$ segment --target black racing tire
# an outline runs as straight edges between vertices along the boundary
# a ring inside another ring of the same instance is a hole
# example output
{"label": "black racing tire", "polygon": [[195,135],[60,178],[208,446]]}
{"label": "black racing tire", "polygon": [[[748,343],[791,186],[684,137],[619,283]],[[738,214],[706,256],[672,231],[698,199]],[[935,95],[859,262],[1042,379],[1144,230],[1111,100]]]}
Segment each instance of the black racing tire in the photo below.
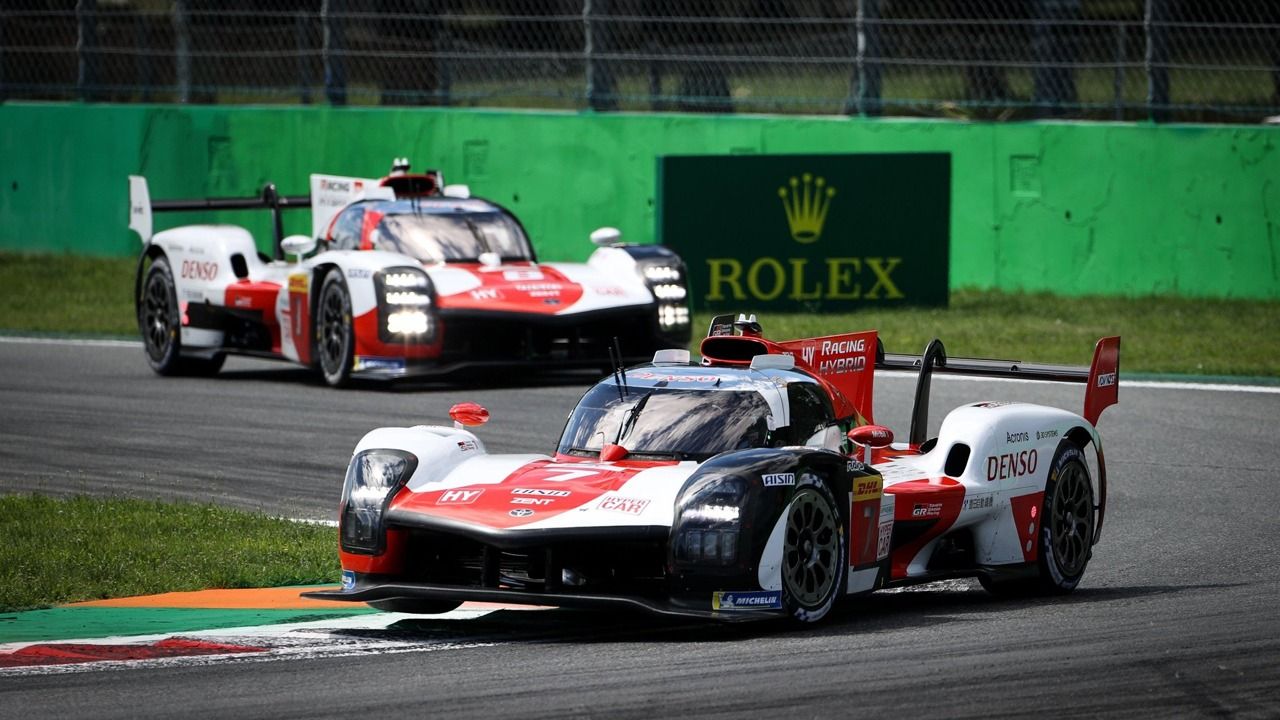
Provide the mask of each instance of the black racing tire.
{"label": "black racing tire", "polygon": [[784,608],[794,621],[801,623],[815,623],[826,617],[844,592],[848,560],[847,539],[835,499],[830,490],[817,475],[802,471],[797,474],[796,490],[786,510],[782,565],[782,598]]}
{"label": "black racing tire", "polygon": [[988,576],[980,576],[979,581],[986,590],[998,596],[1027,596],[1062,595],[1074,590],[1083,576],[1091,555],[1096,517],[1092,482],[1083,450],[1071,441],[1065,440],[1059,444],[1049,470],[1039,521],[1036,573],[1033,577],[1002,581]]}
{"label": "black racing tire", "polygon": [[350,294],[341,272],[327,273],[322,283],[316,308],[314,337],[317,366],[325,382],[332,387],[342,387],[348,383],[352,373],[354,353],[354,336]]}
{"label": "black racing tire", "polygon": [[163,255],[153,259],[146,273],[137,307],[137,318],[144,349],[144,354],[151,369],[159,375],[168,376],[179,374],[181,362],[180,314],[173,277],[167,260]]}
{"label": "black racing tire", "polygon": [[412,598],[391,598],[383,600],[371,601],[366,604],[376,609],[386,612],[391,612],[432,615],[447,613],[462,605],[461,601],[431,600]]}

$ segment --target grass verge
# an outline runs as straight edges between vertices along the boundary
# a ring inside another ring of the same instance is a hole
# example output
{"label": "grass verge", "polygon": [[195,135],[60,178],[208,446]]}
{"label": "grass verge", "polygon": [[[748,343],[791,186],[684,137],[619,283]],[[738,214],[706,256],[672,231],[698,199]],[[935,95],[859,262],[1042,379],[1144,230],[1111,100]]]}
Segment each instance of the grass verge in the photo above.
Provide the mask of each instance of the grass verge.
{"label": "grass verge", "polygon": [[0,252],[0,330],[23,332],[137,336],[137,328],[133,300],[133,285],[136,260],[128,258],[92,258],[69,255],[27,255]]}
{"label": "grass verge", "polygon": [[[1095,340],[1104,335],[1121,334],[1123,372],[1280,377],[1280,302],[1191,299],[1165,296],[1134,298],[1104,297],[1063,298],[1044,294],[1013,294],[990,291],[953,290],[949,309],[895,308],[836,314],[761,314],[767,336],[782,339],[822,335],[876,328],[890,352],[919,353],[934,336],[943,339],[949,355],[989,357],[1056,363],[1086,364]],[[132,299],[135,260],[61,255],[0,255],[0,332],[137,336]],[[696,315],[694,352],[712,314]]]}
{"label": "grass verge", "polygon": [[[876,328],[889,352],[920,354],[930,339],[941,338],[950,357],[982,357],[1052,363],[1088,365],[1097,338],[1110,335],[1122,336],[1122,372],[1235,376],[1280,377],[1280,302],[1193,299],[1170,297],[1116,298],[1105,297],[1064,298],[1043,294],[1013,294],[985,291],[953,291],[947,309],[903,308],[840,314],[772,314],[760,316],[767,338],[788,339]],[[712,313],[697,313],[694,336],[704,334]]]}
{"label": "grass verge", "polygon": [[77,601],[198,589],[261,587],[337,582],[339,574],[336,547],[336,530],[204,504],[172,504],[155,501],[77,497],[65,500],[31,495],[0,495],[0,566],[0,613]]}

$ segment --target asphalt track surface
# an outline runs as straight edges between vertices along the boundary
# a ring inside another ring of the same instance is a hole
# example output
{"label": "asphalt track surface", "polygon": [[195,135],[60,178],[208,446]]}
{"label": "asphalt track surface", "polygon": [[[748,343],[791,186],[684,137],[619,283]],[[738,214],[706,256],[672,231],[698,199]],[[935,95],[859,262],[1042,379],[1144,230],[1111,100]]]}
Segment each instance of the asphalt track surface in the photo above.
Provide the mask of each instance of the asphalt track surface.
{"label": "asphalt track surface", "polygon": [[[1124,387],[1120,402],[1101,421],[1112,483],[1106,529],[1079,590],[1065,599],[994,600],[966,581],[877,596],[851,604],[823,626],[798,631],[773,625],[725,626],[565,611],[499,612],[466,622],[425,619],[401,623],[385,633],[457,641],[438,651],[0,678],[0,718],[191,717],[597,717],[895,717],[1108,716],[1280,717],[1280,525],[1276,510],[1280,394]],[[138,348],[0,343],[0,491],[83,493],[202,500],[299,517],[332,518],[346,460],[361,434],[378,425],[445,423],[450,404],[467,399],[489,406],[494,418],[480,433],[491,452],[549,451],[586,382],[579,376],[528,388],[525,380],[458,386],[422,384],[332,391],[287,365],[233,359],[215,379],[166,379],[151,375]],[[1081,386],[939,380],[934,380],[934,426],[948,407],[978,399],[1023,399],[1078,409]],[[904,433],[913,384],[907,378],[877,378],[877,419]]]}

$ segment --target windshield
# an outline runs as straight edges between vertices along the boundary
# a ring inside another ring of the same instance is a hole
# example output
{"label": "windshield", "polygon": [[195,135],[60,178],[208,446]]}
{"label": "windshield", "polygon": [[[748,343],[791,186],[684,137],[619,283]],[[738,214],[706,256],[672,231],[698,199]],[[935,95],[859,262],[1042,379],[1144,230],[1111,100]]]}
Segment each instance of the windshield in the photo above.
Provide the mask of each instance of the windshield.
{"label": "windshield", "polygon": [[391,214],[382,218],[377,228],[377,248],[407,254],[425,263],[476,261],[482,253],[493,252],[505,260],[531,260],[528,244],[520,227],[508,216],[500,212],[466,212],[447,214],[424,213],[410,214]]}
{"label": "windshield", "polygon": [[560,442],[559,452],[569,454],[597,454],[605,443],[615,443],[627,448],[631,455],[700,460],[725,451],[767,446],[769,407],[763,397],[756,391],[663,389],[632,388],[624,399],[619,396],[618,388],[610,382],[599,384],[588,392],[571,415]]}

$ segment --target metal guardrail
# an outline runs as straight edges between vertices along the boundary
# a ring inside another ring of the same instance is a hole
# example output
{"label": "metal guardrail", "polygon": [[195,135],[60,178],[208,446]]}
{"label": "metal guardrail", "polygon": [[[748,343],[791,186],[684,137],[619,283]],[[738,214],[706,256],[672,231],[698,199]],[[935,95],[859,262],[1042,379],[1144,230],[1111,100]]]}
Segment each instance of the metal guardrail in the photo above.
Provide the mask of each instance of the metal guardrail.
{"label": "metal guardrail", "polygon": [[0,6],[0,98],[165,103],[302,103],[489,106],[627,110],[943,116],[1000,119],[1043,117],[1255,122],[1280,114],[1280,2],[1271,0],[645,0],[5,0]]}

